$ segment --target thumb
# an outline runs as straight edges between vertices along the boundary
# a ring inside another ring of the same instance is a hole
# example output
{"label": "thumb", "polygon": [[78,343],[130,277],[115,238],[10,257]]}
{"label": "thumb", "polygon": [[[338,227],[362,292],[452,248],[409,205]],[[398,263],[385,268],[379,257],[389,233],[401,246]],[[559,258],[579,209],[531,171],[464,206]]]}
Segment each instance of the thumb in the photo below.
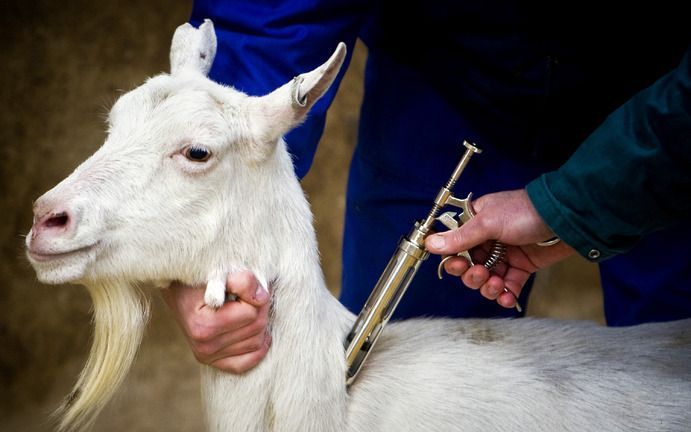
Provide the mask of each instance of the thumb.
{"label": "thumb", "polygon": [[428,251],[435,254],[444,255],[449,255],[456,254],[462,251],[470,250],[470,249],[494,238],[490,229],[483,223],[481,218],[476,216],[458,228],[429,236],[425,241],[425,246]]}
{"label": "thumb", "polygon": [[226,291],[236,295],[241,300],[254,306],[259,307],[265,305],[269,300],[270,296],[267,287],[265,287],[251,271],[240,271],[228,274],[226,282]]}

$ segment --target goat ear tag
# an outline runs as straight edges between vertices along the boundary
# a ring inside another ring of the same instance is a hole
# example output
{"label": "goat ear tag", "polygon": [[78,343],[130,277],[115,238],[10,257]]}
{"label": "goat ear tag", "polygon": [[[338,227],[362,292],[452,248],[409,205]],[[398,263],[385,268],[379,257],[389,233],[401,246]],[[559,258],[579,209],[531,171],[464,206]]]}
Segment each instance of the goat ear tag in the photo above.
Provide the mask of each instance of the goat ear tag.
{"label": "goat ear tag", "polygon": [[[341,41],[332,55],[324,64],[309,72],[299,75],[292,80],[267,95],[253,98],[251,103],[254,116],[255,134],[262,140],[268,140],[273,144],[282,136],[301,123],[310,109],[328,90],[336,78],[345,59],[346,47]],[[258,152],[263,155],[269,152]]]}
{"label": "goat ear tag", "polygon": [[329,88],[338,74],[345,59],[347,49],[344,43],[340,42],[331,57],[323,64],[310,72],[302,74],[295,78],[293,82],[295,87],[292,102],[300,107],[309,109]]}
{"label": "goat ear tag", "polygon": [[292,97],[292,103],[295,108],[303,108],[307,106],[307,94],[301,94],[301,85],[303,80],[304,79],[300,76],[294,78],[291,91]]}
{"label": "goat ear tag", "polygon": [[176,29],[172,40],[170,53],[171,75],[179,74],[182,70],[188,70],[202,74],[207,76],[215,58],[217,42],[213,24],[211,20],[206,19],[198,29],[187,23],[180,26]]}

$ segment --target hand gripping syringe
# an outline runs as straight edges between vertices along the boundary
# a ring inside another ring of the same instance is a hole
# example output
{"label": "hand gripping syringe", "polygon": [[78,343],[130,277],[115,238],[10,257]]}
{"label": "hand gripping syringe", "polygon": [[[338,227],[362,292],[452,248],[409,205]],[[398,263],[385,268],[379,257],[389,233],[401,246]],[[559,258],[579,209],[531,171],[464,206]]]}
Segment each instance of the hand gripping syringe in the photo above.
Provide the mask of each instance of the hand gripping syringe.
{"label": "hand gripping syringe", "polygon": [[[471,204],[472,192],[464,199],[459,199],[453,196],[452,189],[473,155],[482,151],[466,141],[464,145],[466,150],[450,178],[437,194],[432,209],[423,221],[417,221],[409,234],[401,239],[393,256],[383,272],[354,324],[345,341],[347,370],[346,380],[348,385],[352,384],[398,304],[421,264],[430,255],[425,249],[424,243],[427,236],[432,233],[431,229],[436,219],[450,229],[456,228],[474,216]],[[485,267],[490,268],[503,259],[506,250],[504,245],[498,242],[494,242],[489,258],[484,263]],[[448,212],[438,217],[438,213],[445,205],[451,205],[463,211],[458,216],[459,221],[455,219],[456,213]],[[468,250],[458,254],[473,263]],[[444,260],[440,263],[438,271],[440,275]]]}

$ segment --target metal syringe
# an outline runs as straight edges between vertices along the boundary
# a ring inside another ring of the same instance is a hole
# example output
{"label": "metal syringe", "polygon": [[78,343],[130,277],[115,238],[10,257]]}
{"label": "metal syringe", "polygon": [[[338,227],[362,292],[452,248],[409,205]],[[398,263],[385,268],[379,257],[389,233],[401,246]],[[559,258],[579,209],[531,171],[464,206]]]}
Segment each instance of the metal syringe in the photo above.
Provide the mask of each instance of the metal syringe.
{"label": "metal syringe", "polygon": [[[417,221],[410,232],[400,240],[396,250],[379,279],[353,326],[346,339],[347,385],[352,384],[393,313],[421,264],[429,255],[424,246],[426,237],[431,233],[431,228],[442,208],[449,204],[464,210],[460,217],[462,222],[470,219],[473,215],[469,194],[466,199],[459,199],[453,196],[452,190],[472,156],[482,150],[464,140],[465,152],[446,184],[439,191],[435,199],[434,204],[427,217],[422,221]],[[458,256],[464,256],[471,262],[469,252],[465,251]]]}

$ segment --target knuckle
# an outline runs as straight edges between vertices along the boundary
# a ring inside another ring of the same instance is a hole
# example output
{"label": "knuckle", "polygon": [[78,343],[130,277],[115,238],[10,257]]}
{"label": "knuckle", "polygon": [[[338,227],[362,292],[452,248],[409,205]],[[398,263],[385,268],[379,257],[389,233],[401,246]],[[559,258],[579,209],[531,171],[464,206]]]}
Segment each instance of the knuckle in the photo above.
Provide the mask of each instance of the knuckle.
{"label": "knuckle", "polygon": [[242,317],[242,321],[246,324],[248,324],[252,323],[256,321],[260,314],[258,308],[255,307],[251,305],[246,305],[246,306],[243,311]]}
{"label": "knuckle", "polygon": [[495,287],[494,287],[489,283],[485,283],[480,289],[483,296],[491,300],[495,300],[498,296],[498,292],[497,292]]}
{"label": "knuckle", "polygon": [[454,257],[448,260],[444,265],[446,272],[454,276],[460,276],[468,269],[468,265],[467,261],[463,258]]}
{"label": "knuckle", "polygon": [[212,366],[222,371],[227,372],[233,374],[241,374],[247,370],[240,366],[243,366],[237,362],[232,358],[225,358],[211,363],[211,367]]}
{"label": "knuckle", "polygon": [[481,287],[483,281],[478,279],[474,273],[473,268],[472,268],[466,272],[462,275],[462,280],[466,286],[473,289],[477,289]]}
{"label": "knuckle", "polygon": [[243,373],[250,369],[248,369],[243,368],[239,365],[231,364],[229,364],[226,369],[225,371],[230,373],[233,374],[238,375]]}
{"label": "knuckle", "polygon": [[241,297],[247,297],[247,295],[251,295],[256,289],[257,280],[253,273],[248,271],[241,271],[228,276],[226,288]]}
{"label": "knuckle", "polygon": [[482,217],[478,218],[479,228],[488,240],[491,239],[497,239],[501,237],[502,230],[504,229],[504,221],[501,216],[493,213],[489,214],[485,213]]}
{"label": "knuckle", "polygon": [[255,322],[250,324],[245,328],[248,339],[255,337],[256,337],[265,331],[264,327],[261,326],[261,323],[257,322]]}
{"label": "knuckle", "polygon": [[485,214],[479,214],[476,218],[476,223],[477,229],[481,230],[481,232],[490,232],[494,224],[494,218]]}
{"label": "knuckle", "polygon": [[256,319],[258,312],[254,306],[243,302],[235,302],[223,313],[222,321],[219,326],[226,329],[237,329],[245,326],[251,323]]}
{"label": "knuckle", "polygon": [[247,355],[242,356],[224,358],[213,362],[210,365],[222,371],[237,375],[245,373],[254,367],[261,360]]}
{"label": "knuckle", "polygon": [[188,334],[191,340],[197,344],[202,344],[211,340],[215,336],[215,332],[210,327],[201,325],[194,325],[189,328]]}
{"label": "knuckle", "polygon": [[452,246],[456,247],[455,246],[462,243],[464,236],[463,231],[459,228],[458,228],[451,231],[449,236],[449,240],[451,241]]}
{"label": "knuckle", "polygon": [[247,347],[249,352],[254,352],[259,351],[263,348],[264,344],[264,340],[265,338],[264,334],[261,334],[252,338],[251,338]]}
{"label": "knuckle", "polygon": [[253,368],[260,363],[260,361],[264,358],[266,354],[266,350],[260,349],[251,353],[244,358],[244,362],[245,370],[248,370]]}
{"label": "knuckle", "polygon": [[260,315],[259,313],[253,324],[256,328],[258,330],[265,331],[268,326],[269,321],[268,316],[268,314],[262,313]]}
{"label": "knuckle", "polygon": [[193,351],[198,361],[204,362],[208,360],[216,351],[215,347],[210,344],[206,343],[197,344],[193,347]]}

